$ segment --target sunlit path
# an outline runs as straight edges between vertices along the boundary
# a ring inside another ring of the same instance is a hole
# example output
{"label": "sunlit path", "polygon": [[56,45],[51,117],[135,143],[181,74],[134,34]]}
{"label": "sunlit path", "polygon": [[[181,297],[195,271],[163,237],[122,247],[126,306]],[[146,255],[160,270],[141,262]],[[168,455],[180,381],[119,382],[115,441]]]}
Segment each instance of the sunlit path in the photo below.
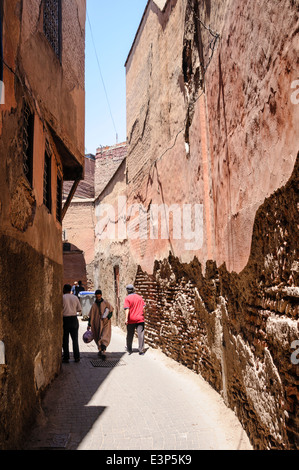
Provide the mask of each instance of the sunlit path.
{"label": "sunlit path", "polygon": [[[62,372],[48,392],[43,403],[44,414],[41,425],[35,429],[27,446],[34,449],[58,448],[84,450],[98,450],[102,449],[117,450],[166,450],[193,449],[216,450],[229,449],[234,450],[251,448],[245,433],[232,411],[225,406],[220,396],[205,382],[197,375],[166,357],[157,350],[147,349],[146,354],[141,357],[136,350],[130,357],[125,351],[125,333],[114,327],[112,341],[107,354],[107,361],[119,360],[118,365],[111,367],[94,367],[91,361],[98,365],[97,349],[93,343],[86,345],[81,340],[81,362],[77,364],[71,360],[69,364],[63,364]],[[86,322],[80,321],[80,340],[86,328]]]}

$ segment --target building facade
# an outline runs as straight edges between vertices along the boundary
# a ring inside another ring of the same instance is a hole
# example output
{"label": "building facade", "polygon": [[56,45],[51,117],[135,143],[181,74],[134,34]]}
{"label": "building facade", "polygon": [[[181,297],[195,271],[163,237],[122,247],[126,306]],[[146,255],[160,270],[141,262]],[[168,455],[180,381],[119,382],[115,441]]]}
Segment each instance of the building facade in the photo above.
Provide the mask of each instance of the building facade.
{"label": "building facade", "polygon": [[[99,208],[96,217],[98,245],[95,255],[118,249],[117,257],[104,269],[107,274],[106,292],[112,302],[115,289],[115,267],[119,266],[120,293],[127,283],[134,283],[147,302],[146,331],[148,343],[200,374],[220,393],[228,406],[234,409],[256,449],[294,449],[299,447],[298,384],[298,298],[298,131],[299,127],[298,82],[298,8],[295,2],[274,3],[270,0],[260,4],[243,0],[214,1],[188,0],[149,0],[126,62],[127,100],[127,151],[124,194],[115,193],[107,208],[113,216],[108,218]],[[122,200],[122,212],[111,209]]]}
{"label": "building facade", "polygon": [[[94,232],[95,227],[94,220],[95,175],[95,168],[96,160],[94,155],[90,154],[85,155],[85,169],[84,178],[78,185],[63,221],[63,248],[64,282],[73,285],[75,281],[81,280],[83,285],[86,290],[93,290],[93,272],[94,250],[94,241],[95,237]],[[72,188],[72,182],[64,182],[63,189],[63,202],[66,202],[68,196]]]}
{"label": "building facade", "polygon": [[62,293],[63,271],[62,242],[62,223],[67,207],[62,205],[62,193],[63,181],[72,181],[75,187],[84,175],[84,119],[85,95],[84,86],[85,22],[86,0],[2,0],[0,9],[1,27],[1,75],[4,88],[0,109],[0,227],[1,247],[0,278],[2,286],[0,297],[0,340],[5,349],[5,361],[0,366],[0,449],[13,449],[20,445],[22,437],[38,412],[41,394],[60,371],[62,336]]}
{"label": "building facade", "polygon": [[[109,200],[112,200],[115,193],[114,182],[125,184],[124,175],[126,152],[126,143],[122,142],[111,146],[99,147],[96,151],[96,155],[85,155],[85,176],[78,186],[63,222],[64,250],[64,281],[71,284],[81,279],[86,290],[92,291],[100,286],[104,285],[105,275],[100,274],[99,262],[102,267],[108,263],[108,258],[99,256],[99,246],[96,234],[97,216],[99,201],[104,202],[107,195],[111,193]],[[64,201],[71,188],[72,184],[65,182],[64,187]]]}

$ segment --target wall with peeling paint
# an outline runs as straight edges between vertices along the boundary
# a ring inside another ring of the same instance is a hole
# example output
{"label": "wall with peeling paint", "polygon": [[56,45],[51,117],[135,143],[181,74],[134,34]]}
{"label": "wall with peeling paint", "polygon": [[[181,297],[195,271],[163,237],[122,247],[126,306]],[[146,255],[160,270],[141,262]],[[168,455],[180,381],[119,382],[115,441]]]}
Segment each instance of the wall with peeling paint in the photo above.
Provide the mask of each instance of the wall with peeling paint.
{"label": "wall with peeling paint", "polygon": [[[62,16],[63,50],[60,61],[43,32],[43,2],[36,0],[21,1],[14,0],[3,2],[3,51],[4,63],[5,103],[0,107],[0,228],[1,247],[0,280],[2,287],[0,294],[0,337],[5,345],[6,363],[0,366],[0,449],[14,449],[21,445],[23,435],[38,413],[41,395],[60,371],[62,334],[62,283],[63,279],[61,199],[59,180],[83,177],[84,160],[84,83],[85,1],[63,2]],[[45,168],[46,152],[50,156],[49,167]],[[73,54],[71,66],[69,54]]]}
{"label": "wall with peeling paint", "polygon": [[159,242],[148,240],[145,252],[135,242],[132,248],[136,261],[150,272],[153,265],[151,254],[154,250],[159,259],[170,251],[181,256],[183,261],[191,260],[195,253],[203,260],[213,258],[219,263],[225,262],[230,270],[241,271],[246,264],[249,254],[255,213],[264,200],[287,181],[293,170],[297,153],[298,109],[291,101],[291,85],[296,76],[296,14],[296,7],[273,8],[273,2],[266,2],[261,16],[259,6],[242,1],[235,2],[181,1],[169,0],[163,12],[153,2],[149,2],[126,64],[127,80],[127,130],[128,140],[127,175],[130,201],[140,201],[146,208],[155,203],[168,205],[201,202],[204,206],[204,242],[200,251],[194,252],[185,250],[181,240],[175,240],[170,233],[170,239]]}
{"label": "wall with peeling paint", "polygon": [[203,207],[203,244],[199,250],[185,250],[185,240],[175,239],[171,226],[166,239],[129,239],[128,272],[147,302],[147,339],[153,347],[159,347],[167,354],[204,376],[222,395],[227,405],[235,410],[256,449],[298,449],[298,366],[291,361],[292,345],[298,336],[298,150],[299,108],[291,98],[292,84],[297,77],[298,59],[298,5],[294,2],[276,3],[269,0],[262,3],[230,0],[225,1],[169,0],[162,12],[156,2],[149,1],[126,63],[127,79],[127,204],[139,203],[147,209],[149,222],[151,205],[156,204],[167,206],[201,203]]}
{"label": "wall with peeling paint", "polygon": [[[226,404],[235,410],[255,449],[298,449],[298,390],[297,386],[298,364],[298,333],[299,297],[297,256],[298,227],[294,226],[299,198],[298,187],[298,159],[294,172],[287,184],[266,200],[259,209],[255,219],[251,252],[247,265],[239,274],[228,271],[225,265],[218,266],[212,261],[203,266],[196,257],[191,263],[181,263],[179,259],[171,255],[166,259],[156,262],[153,274],[149,275],[139,267],[135,281],[136,289],[147,301],[146,336],[148,343],[202,376],[221,394]],[[282,251],[282,247],[287,247],[287,253]],[[290,200],[293,207],[289,211]],[[275,283],[277,276],[281,281]]]}

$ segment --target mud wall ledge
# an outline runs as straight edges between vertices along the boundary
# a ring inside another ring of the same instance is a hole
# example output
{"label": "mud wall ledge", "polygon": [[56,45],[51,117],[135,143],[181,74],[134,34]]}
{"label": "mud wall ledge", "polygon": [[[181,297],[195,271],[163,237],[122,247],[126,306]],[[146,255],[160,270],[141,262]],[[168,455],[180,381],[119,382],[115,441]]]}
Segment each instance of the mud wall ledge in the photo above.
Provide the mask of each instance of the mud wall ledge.
{"label": "mud wall ledge", "polygon": [[288,450],[299,449],[299,400],[298,385],[299,363],[294,346],[299,336],[299,304],[298,237],[299,177],[298,158],[289,182],[267,199],[257,212],[253,231],[251,253],[246,266],[241,273],[229,272],[224,264],[218,267],[214,261],[207,261],[204,275],[201,263],[195,257],[191,263],[185,264],[171,254],[162,261],[156,261],[153,274],[149,275],[138,266],[135,282],[136,289],[147,301],[146,329],[146,340],[151,347],[161,349],[165,354],[199,374],[221,394],[227,405],[234,410],[247,433],[254,448],[259,450],[272,449]]}

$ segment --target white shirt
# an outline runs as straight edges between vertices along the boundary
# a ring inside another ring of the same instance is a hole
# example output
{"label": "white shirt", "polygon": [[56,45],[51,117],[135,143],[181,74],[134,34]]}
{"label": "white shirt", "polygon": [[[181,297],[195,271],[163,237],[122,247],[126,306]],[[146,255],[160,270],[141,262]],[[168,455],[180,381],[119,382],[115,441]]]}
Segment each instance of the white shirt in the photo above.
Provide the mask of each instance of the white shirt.
{"label": "white shirt", "polygon": [[63,316],[67,317],[70,316],[77,316],[77,312],[81,312],[82,311],[80,302],[77,296],[73,294],[64,294],[63,297]]}

